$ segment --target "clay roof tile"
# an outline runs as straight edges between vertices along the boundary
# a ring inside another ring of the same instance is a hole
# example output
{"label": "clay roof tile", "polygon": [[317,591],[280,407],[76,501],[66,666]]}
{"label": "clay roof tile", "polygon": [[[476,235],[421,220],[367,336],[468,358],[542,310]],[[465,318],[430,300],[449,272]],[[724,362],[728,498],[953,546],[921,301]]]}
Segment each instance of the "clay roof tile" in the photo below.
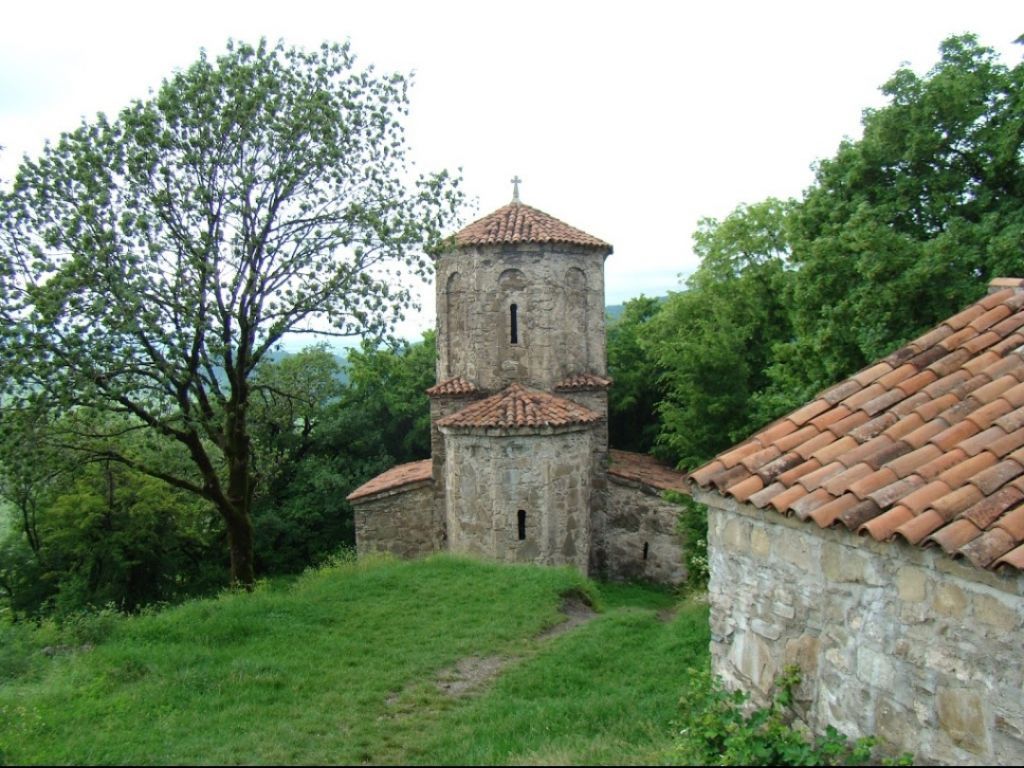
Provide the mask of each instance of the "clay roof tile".
{"label": "clay roof tile", "polygon": [[832,526],[842,514],[848,511],[860,503],[856,496],[850,493],[847,493],[810,511],[810,516],[820,527],[824,528]]}
{"label": "clay roof tile", "polygon": [[995,565],[998,559],[1011,551],[1019,542],[1003,529],[994,528],[962,546],[958,551],[961,556],[965,557],[975,565],[982,568],[986,568]]}
{"label": "clay roof tile", "polygon": [[969,542],[982,534],[981,530],[967,519],[959,519],[943,527],[926,537],[925,542],[938,544],[947,554],[952,554]]}
{"label": "clay roof tile", "polygon": [[760,509],[768,505],[774,497],[781,493],[786,487],[781,482],[776,482],[753,494],[749,497],[748,502]]}
{"label": "clay roof tile", "polygon": [[857,531],[862,534],[868,534],[878,542],[889,538],[902,525],[913,518],[913,514],[903,506],[897,506],[862,524]]}
{"label": "clay roof tile", "polygon": [[1024,491],[1012,485],[1007,485],[989,496],[977,502],[961,514],[962,518],[969,520],[982,529],[987,529],[1009,509],[1024,499]]}
{"label": "clay roof tile", "polygon": [[751,495],[763,489],[764,485],[763,480],[756,475],[752,475],[727,488],[725,492],[742,502],[747,501]]}
{"label": "clay roof tile", "polygon": [[933,509],[927,511],[904,522],[891,531],[893,535],[898,535],[911,544],[918,544],[927,536],[940,528],[947,521]]}
{"label": "clay roof tile", "polygon": [[1019,571],[1024,570],[1024,544],[997,558],[992,565],[993,568],[1000,571],[1015,569]]}
{"label": "clay roof tile", "polygon": [[799,484],[794,484],[771,499],[771,504],[779,513],[786,514],[791,505],[807,494],[806,489]]}

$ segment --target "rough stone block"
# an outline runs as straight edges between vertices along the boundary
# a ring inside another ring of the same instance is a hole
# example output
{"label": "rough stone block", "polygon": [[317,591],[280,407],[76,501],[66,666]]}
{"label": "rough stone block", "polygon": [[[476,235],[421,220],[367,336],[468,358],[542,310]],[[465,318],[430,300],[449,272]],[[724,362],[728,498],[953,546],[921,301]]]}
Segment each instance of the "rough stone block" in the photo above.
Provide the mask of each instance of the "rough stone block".
{"label": "rough stone block", "polygon": [[782,629],[777,625],[766,622],[761,619],[753,619],[750,624],[751,630],[761,636],[771,640],[776,640],[782,635]]}
{"label": "rough stone block", "polygon": [[968,604],[968,596],[960,587],[949,583],[939,583],[936,587],[932,603],[933,610],[940,615],[958,619],[963,617]]}
{"label": "rough stone block", "polygon": [[883,690],[891,690],[895,679],[895,673],[892,662],[888,656],[868,646],[862,645],[857,648],[856,655],[856,673],[859,680],[868,688],[879,688]]}
{"label": "rough stone block", "polygon": [[969,752],[980,755],[988,753],[990,738],[985,698],[976,691],[963,688],[944,688],[937,693],[937,711],[939,726],[949,737],[953,744]]}
{"label": "rough stone block", "polygon": [[923,569],[912,566],[904,566],[897,571],[896,578],[896,585],[900,599],[905,602],[919,602],[925,600],[926,586],[928,579],[927,574]]}
{"label": "rough stone block", "polygon": [[834,582],[854,582],[863,583],[866,579],[867,562],[865,557],[848,547],[841,546],[833,542],[824,542],[821,551],[821,566],[825,577]]}
{"label": "rough stone block", "polygon": [[732,667],[764,694],[770,691],[778,671],[778,666],[772,654],[770,646],[760,637],[752,632],[738,632],[733,635],[733,641],[729,653],[729,660]]}
{"label": "rough stone block", "polygon": [[904,745],[914,744],[919,741],[921,730],[921,724],[912,708],[908,709],[883,694],[877,698],[874,710],[874,720],[876,727],[876,735],[886,743]]}
{"label": "rough stone block", "polygon": [[791,619],[795,617],[795,610],[793,606],[782,603],[774,603],[772,607],[772,613],[787,619]]}
{"label": "rough stone block", "polygon": [[769,556],[771,549],[771,538],[768,532],[760,525],[755,525],[751,531],[750,548],[752,554],[761,557],[765,557]]}
{"label": "rough stone block", "polygon": [[998,599],[983,595],[975,595],[973,599],[974,609],[974,618],[984,624],[1003,631],[1010,631],[1020,627],[1021,621],[1019,612]]}
{"label": "rough stone block", "polygon": [[775,554],[783,560],[803,570],[810,570],[812,566],[812,558],[810,541],[806,535],[800,535],[793,531],[786,531],[787,535],[777,537],[775,541]]}
{"label": "rough stone block", "polygon": [[786,641],[784,661],[785,665],[798,665],[802,672],[803,681],[802,685],[811,682],[818,672],[818,658],[820,647],[820,642],[817,636],[805,634]]}
{"label": "rough stone block", "polygon": [[723,531],[722,542],[729,551],[736,553],[745,553],[749,551],[751,530],[751,524],[743,519],[734,517],[726,522]]}

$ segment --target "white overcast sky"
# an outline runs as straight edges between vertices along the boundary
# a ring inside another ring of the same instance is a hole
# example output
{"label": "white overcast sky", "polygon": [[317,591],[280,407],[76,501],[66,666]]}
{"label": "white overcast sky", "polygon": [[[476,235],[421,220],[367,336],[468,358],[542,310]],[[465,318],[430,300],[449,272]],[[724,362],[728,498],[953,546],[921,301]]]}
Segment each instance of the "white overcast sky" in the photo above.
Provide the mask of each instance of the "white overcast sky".
{"label": "white overcast sky", "polygon": [[[416,71],[407,134],[419,169],[462,168],[466,190],[476,207],[466,213],[468,222],[510,201],[512,175],[522,176],[521,199],[614,245],[606,265],[606,299],[610,305],[641,294],[658,295],[680,288],[679,275],[696,267],[690,238],[701,216],[724,217],[739,204],[799,195],[812,181],[811,163],[832,155],[843,136],[859,137],[861,110],[884,103],[877,88],[905,61],[921,74],[935,63],[942,38],[970,30],[1014,66],[1024,51],[1012,41],[1024,32],[1024,5],[1017,0],[860,0],[856,2],[733,2],[524,0],[520,2],[378,1],[196,2],[56,2],[21,0],[4,4],[0,25],[0,177],[9,181],[20,157],[101,110],[111,114],[196,59],[201,47],[218,54],[229,37],[253,42],[261,36],[304,47],[348,39],[360,61],[382,70]],[[400,330],[409,337],[434,324],[432,290],[426,290],[424,312]]]}

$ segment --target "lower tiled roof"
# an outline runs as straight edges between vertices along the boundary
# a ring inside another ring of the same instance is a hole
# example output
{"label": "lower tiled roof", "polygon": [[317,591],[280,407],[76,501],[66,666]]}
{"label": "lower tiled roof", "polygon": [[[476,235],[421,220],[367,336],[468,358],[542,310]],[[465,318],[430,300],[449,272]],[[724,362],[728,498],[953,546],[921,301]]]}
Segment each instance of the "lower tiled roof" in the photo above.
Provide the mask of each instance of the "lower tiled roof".
{"label": "lower tiled roof", "polygon": [[386,491],[392,491],[410,485],[432,480],[432,459],[427,459],[419,461],[398,465],[380,474],[357,488],[346,497],[349,502],[367,498]]}
{"label": "lower tiled roof", "polygon": [[507,428],[556,427],[592,423],[600,420],[600,416],[583,406],[566,399],[543,392],[525,388],[517,384],[512,384],[501,392],[476,402],[457,412],[437,421],[438,426],[446,427]]}
{"label": "lower tiled roof", "polygon": [[692,473],[691,482],[744,502],[826,527],[840,525],[878,540],[899,538],[914,545],[938,547],[981,568],[1024,568],[1024,279],[994,280],[989,294],[903,348],[822,393],[818,397]]}
{"label": "lower tiled roof", "polygon": [[427,389],[426,394],[431,397],[438,396],[456,396],[473,394],[479,391],[476,386],[462,377],[454,377]]}
{"label": "lower tiled roof", "polygon": [[652,487],[659,490],[670,490],[688,494],[687,475],[668,466],[645,454],[612,449],[609,453],[610,460],[608,474]]}
{"label": "lower tiled roof", "polygon": [[590,373],[575,373],[563,379],[555,385],[555,391],[598,391],[608,389],[613,383],[611,379]]}

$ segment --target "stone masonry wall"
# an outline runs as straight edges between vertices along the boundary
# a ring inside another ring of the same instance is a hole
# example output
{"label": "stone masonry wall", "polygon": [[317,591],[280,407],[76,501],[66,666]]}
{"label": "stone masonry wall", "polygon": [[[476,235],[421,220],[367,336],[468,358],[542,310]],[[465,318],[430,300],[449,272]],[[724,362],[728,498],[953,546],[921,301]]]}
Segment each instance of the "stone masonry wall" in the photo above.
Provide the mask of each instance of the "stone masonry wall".
{"label": "stone masonry wall", "polygon": [[[464,248],[441,255],[436,264],[436,300],[438,324],[438,382],[461,375],[486,392],[496,392],[514,382],[548,392],[565,376],[579,372],[606,373],[603,264],[605,253],[571,245],[525,244]],[[512,343],[510,307],[516,305],[517,339]]]}
{"label": "stone masonry wall", "polygon": [[[574,565],[586,574],[590,547],[591,454],[592,433],[584,428],[540,434],[445,433],[447,459],[445,469],[448,547],[453,552],[475,554],[507,562],[530,562],[549,565]],[[518,539],[518,510],[525,512],[525,540]]]}
{"label": "stone masonry wall", "polygon": [[617,580],[641,580],[676,586],[686,581],[686,571],[683,559],[683,541],[677,530],[679,506],[666,501],[654,492],[639,484],[614,477],[608,477],[607,509],[593,516],[593,546],[591,562],[593,572],[605,578]]}
{"label": "stone masonry wall", "polygon": [[799,664],[804,672],[797,703],[805,721],[819,733],[829,722],[852,737],[875,734],[900,751],[912,751],[919,762],[967,764],[1022,764],[1024,755],[1024,577],[996,575],[952,560],[940,550],[926,550],[897,543],[877,543],[842,530],[824,530],[703,491],[696,498],[709,506],[710,593],[713,667],[732,687],[744,687],[760,702],[766,701],[774,678],[788,664]]}
{"label": "stone masonry wall", "polygon": [[437,510],[432,483],[427,482],[419,485],[393,491],[371,498],[365,499],[354,505],[356,543],[359,552],[387,552],[402,557],[414,557],[440,551],[444,548],[444,520]]}

